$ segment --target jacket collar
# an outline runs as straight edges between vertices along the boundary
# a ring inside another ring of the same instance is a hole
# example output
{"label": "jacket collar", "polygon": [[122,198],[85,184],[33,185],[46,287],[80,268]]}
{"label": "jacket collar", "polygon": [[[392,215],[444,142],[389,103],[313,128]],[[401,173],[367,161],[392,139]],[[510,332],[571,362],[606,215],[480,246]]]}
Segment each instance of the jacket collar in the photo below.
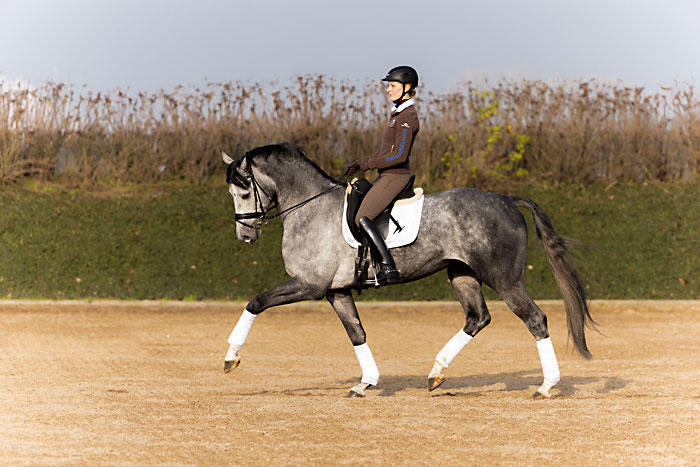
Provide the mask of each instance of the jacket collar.
{"label": "jacket collar", "polygon": [[392,109],[392,113],[399,113],[404,110],[408,107],[415,104],[415,100],[412,98],[403,102],[398,106],[393,106]]}

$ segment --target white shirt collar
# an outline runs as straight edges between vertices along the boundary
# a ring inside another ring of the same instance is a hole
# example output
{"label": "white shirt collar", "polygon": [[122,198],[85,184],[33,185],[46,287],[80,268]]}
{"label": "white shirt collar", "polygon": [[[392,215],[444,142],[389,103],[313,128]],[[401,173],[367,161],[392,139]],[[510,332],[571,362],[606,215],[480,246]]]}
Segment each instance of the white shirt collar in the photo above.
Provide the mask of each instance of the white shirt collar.
{"label": "white shirt collar", "polygon": [[398,106],[393,105],[392,109],[392,113],[397,113],[402,111],[408,107],[415,104],[415,100],[412,98],[406,101],[405,101]]}

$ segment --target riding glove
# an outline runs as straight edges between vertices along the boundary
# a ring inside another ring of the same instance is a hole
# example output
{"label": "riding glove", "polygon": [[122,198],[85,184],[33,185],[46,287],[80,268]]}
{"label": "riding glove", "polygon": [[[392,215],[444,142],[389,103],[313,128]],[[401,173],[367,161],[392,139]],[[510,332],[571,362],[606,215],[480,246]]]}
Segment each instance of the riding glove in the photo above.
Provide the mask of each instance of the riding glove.
{"label": "riding glove", "polygon": [[346,165],[346,166],[342,174],[342,177],[348,177],[353,175],[361,170],[359,160],[356,160]]}

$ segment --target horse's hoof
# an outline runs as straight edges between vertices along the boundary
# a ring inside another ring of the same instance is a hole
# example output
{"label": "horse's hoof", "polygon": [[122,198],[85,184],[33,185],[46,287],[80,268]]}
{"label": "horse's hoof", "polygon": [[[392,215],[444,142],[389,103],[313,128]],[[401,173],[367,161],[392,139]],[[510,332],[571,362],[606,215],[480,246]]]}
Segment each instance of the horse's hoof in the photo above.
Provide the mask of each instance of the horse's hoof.
{"label": "horse's hoof", "polygon": [[372,386],[371,384],[367,383],[360,383],[351,388],[347,396],[349,398],[365,398],[366,394],[365,390]]}
{"label": "horse's hoof", "polygon": [[549,393],[549,388],[541,387],[537,389],[537,390],[533,395],[534,400],[535,399],[550,399],[552,396],[550,392]]}
{"label": "horse's hoof", "polygon": [[439,375],[433,378],[429,378],[428,385],[429,392],[431,392],[439,387],[444,383],[445,379],[444,375]]}
{"label": "horse's hoof", "polygon": [[240,358],[236,358],[238,359],[227,361],[225,359],[224,366],[224,373],[228,373],[237,367],[240,363]]}

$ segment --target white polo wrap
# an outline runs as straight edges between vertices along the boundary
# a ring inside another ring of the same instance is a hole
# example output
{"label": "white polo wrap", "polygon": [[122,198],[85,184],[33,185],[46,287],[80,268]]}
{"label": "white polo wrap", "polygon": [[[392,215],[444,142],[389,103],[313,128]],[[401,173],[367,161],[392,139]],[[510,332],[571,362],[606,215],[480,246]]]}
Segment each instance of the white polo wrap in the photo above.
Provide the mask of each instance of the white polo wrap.
{"label": "white polo wrap", "polygon": [[550,337],[536,341],[536,343],[543,371],[545,385],[552,386],[558,383],[560,379],[560,372],[558,364],[551,340]]}
{"label": "white polo wrap", "polygon": [[245,308],[228,339],[228,343],[236,352],[241,349],[245,342],[255,319],[257,315],[254,315]]}
{"label": "white polo wrap", "polygon": [[473,337],[466,333],[462,329],[451,338],[437,355],[435,360],[445,368],[448,368],[451,363],[454,359],[461,351],[472,339]]}
{"label": "white polo wrap", "polygon": [[362,377],[361,382],[373,385],[377,385],[379,376],[379,372],[371,351],[367,343],[355,346],[353,346],[359,363],[362,370]]}

